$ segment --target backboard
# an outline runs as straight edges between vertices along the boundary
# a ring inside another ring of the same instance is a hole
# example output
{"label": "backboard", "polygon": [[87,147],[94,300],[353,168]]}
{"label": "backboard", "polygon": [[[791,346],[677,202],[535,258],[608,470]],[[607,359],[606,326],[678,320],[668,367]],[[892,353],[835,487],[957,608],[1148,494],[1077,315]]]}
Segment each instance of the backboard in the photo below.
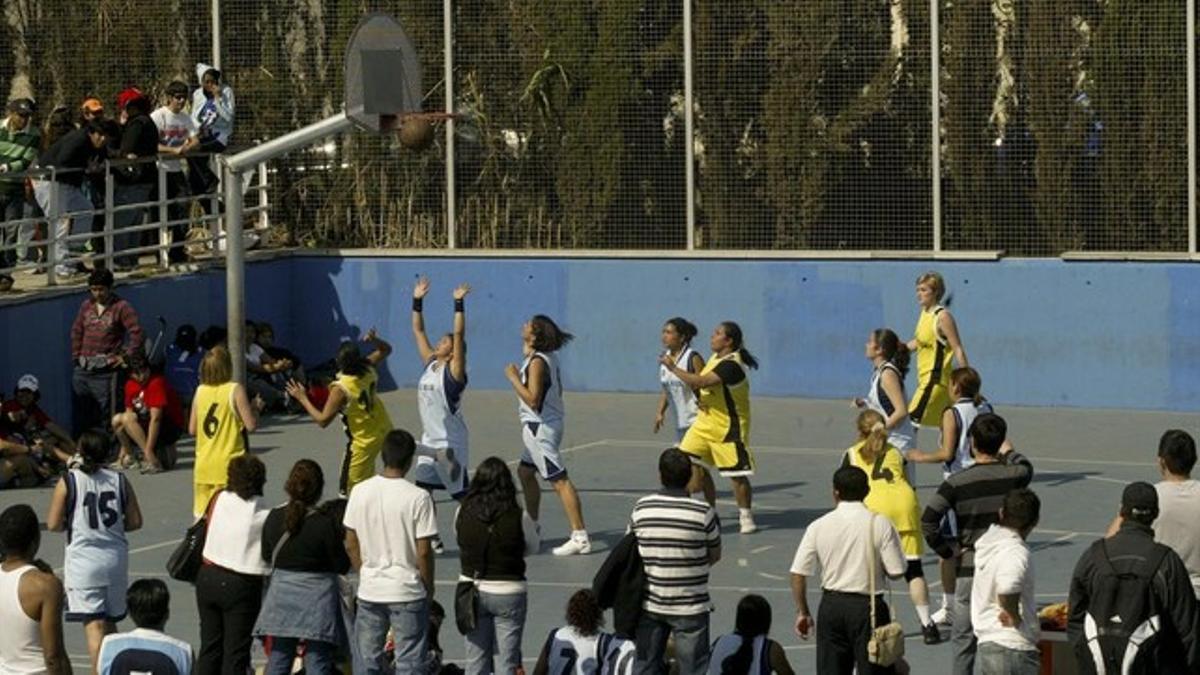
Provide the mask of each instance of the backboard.
{"label": "backboard", "polygon": [[377,133],[389,130],[400,115],[421,111],[423,95],[421,64],[414,45],[401,26],[393,17],[383,13],[373,13],[365,16],[352,33],[345,55],[345,105],[347,115],[359,128]]}

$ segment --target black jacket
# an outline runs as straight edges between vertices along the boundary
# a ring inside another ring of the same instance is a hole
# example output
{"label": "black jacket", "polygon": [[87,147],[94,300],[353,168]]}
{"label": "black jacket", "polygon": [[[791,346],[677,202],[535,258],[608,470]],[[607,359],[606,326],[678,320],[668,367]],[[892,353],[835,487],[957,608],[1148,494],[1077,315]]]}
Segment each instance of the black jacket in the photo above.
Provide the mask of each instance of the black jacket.
{"label": "black jacket", "polygon": [[502,581],[525,581],[525,543],[521,508],[512,508],[498,515],[490,522],[482,521],[463,507],[459,512],[456,525],[462,575],[483,580]]}
{"label": "black jacket", "polygon": [[602,609],[613,608],[613,625],[615,634],[619,637],[630,639],[634,638],[642,609],[645,592],[646,576],[635,532],[627,533],[608,556],[594,577],[593,590]]}
{"label": "black jacket", "polygon": [[[1198,626],[1196,601],[1187,570],[1177,554],[1168,549],[1153,577],[1152,590],[1155,599],[1162,611],[1164,639],[1147,669],[1141,672],[1169,675],[1200,672],[1200,655],[1197,636]],[[1101,576],[1106,573],[1101,559],[1106,555],[1113,569],[1119,573],[1131,572],[1165,545],[1155,543],[1153,530],[1148,526],[1126,519],[1115,536],[1094,542],[1079,559],[1071,579],[1068,621],[1068,637],[1078,656],[1085,649],[1084,621],[1089,609],[1089,599]]]}
{"label": "black jacket", "polygon": [[[103,149],[98,149],[92,144],[86,128],[71,130],[43,152],[36,164],[44,168],[54,167],[66,173],[55,173],[54,181],[79,187],[84,179],[84,171],[92,160],[103,155]],[[48,173],[45,180],[51,180]]]}
{"label": "black jacket", "polygon": [[[138,114],[123,124],[119,148],[113,160],[125,160],[133,156],[140,158],[152,158],[157,155],[159,138],[158,129],[152,118],[143,114]],[[118,183],[126,185],[151,184],[156,183],[156,166],[154,161],[146,161],[135,164],[121,166],[114,171],[115,178]]]}

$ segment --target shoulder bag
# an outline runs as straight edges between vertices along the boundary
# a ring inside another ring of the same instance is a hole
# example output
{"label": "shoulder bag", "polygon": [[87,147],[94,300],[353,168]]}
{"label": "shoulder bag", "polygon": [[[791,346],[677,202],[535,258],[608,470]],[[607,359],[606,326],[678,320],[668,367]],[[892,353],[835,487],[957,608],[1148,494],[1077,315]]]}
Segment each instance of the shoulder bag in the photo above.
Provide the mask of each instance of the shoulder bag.
{"label": "shoulder bag", "polygon": [[[875,562],[877,555],[874,537],[874,524],[877,514],[872,513],[868,526],[868,543],[867,552],[869,561],[870,589],[869,593],[871,632],[867,647],[868,661],[872,664],[884,667],[892,666],[904,656],[905,650],[903,626],[894,619],[885,626],[877,626],[875,587]],[[889,583],[889,605],[891,600],[891,588]]]}
{"label": "shoulder bag", "polygon": [[210,500],[204,515],[194,523],[188,527],[182,540],[171,553],[166,564],[166,569],[170,577],[177,580],[194,583],[203,562],[203,550],[205,545],[208,526],[213,508],[222,491],[218,491]]}

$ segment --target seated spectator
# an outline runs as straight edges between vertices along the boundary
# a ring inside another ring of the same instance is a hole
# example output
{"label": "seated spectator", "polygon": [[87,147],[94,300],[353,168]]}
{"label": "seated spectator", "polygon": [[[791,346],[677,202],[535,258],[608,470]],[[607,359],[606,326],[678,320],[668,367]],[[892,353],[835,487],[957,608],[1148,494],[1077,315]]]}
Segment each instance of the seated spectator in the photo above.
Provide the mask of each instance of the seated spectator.
{"label": "seated spectator", "polygon": [[173,467],[177,456],[175,444],[186,427],[179,399],[161,374],[153,373],[144,354],[139,351],[130,355],[126,361],[130,376],[125,385],[125,411],[113,416],[112,427],[120,443],[120,453],[113,468],[132,468],[134,464],[131,448],[134,443],[143,453],[140,469],[143,474],[158,474],[164,469]]}
{"label": "seated spectator", "polygon": [[40,395],[38,378],[31,374],[26,374],[19,379],[12,399],[4,402],[0,408],[0,435],[8,431],[15,435],[20,435],[30,446],[37,460],[56,469],[68,462],[75,451],[75,445],[68,432],[52,420],[39,406]]}
{"label": "seated spectator", "polygon": [[185,412],[189,409],[199,382],[200,362],[206,350],[201,348],[198,342],[196,328],[190,324],[184,324],[177,329],[174,341],[165,349],[164,374],[168,383],[178,396]]}
{"label": "seated spectator", "polygon": [[190,644],[165,634],[164,629],[169,616],[170,595],[166,583],[157,579],[140,579],[131,584],[126,595],[127,611],[137,628],[127,633],[109,634],[102,642],[99,655],[100,675],[129,675],[147,673],[154,675],[190,675],[194,655]]}
{"label": "seated spectator", "polygon": [[305,641],[304,668],[307,673],[327,673],[333,670],[340,641],[341,610],[339,577],[350,570],[350,562],[343,544],[344,536],[340,523],[326,512],[316,508],[324,487],[323,472],[317,463],[306,458],[295,462],[284,488],[289,497],[288,503],[271,511],[262,527],[261,558],[273,568],[265,597],[252,634],[270,640],[267,675],[290,675],[299,642]]}
{"label": "seated spectator", "polygon": [[197,342],[200,349],[207,351],[219,344],[225,344],[227,341],[227,330],[224,326],[218,325],[210,325],[199,336]]}
{"label": "seated spectator", "polygon": [[769,638],[772,617],[770,603],[760,595],[751,594],[742,598],[737,607],[735,632],[721,636],[714,643],[710,660],[709,675],[771,674],[790,675],[794,672],[787,660],[785,651],[779,643]]}
{"label": "seated spectator", "polygon": [[6,438],[0,430],[0,489],[11,488],[31,487],[41,484],[45,479],[33,458],[31,448],[20,441]]}
{"label": "seated spectator", "polygon": [[546,640],[533,671],[534,675],[599,675],[602,671],[602,664],[609,642],[613,639],[612,635],[601,630],[604,620],[603,612],[594,593],[589,588],[574,592],[568,601],[566,609],[566,625],[552,630]]}
{"label": "seated spectator", "polygon": [[[262,399],[265,411],[277,412],[283,409],[287,397],[285,389],[288,375],[295,365],[287,359],[277,359],[271,356],[257,343],[258,339],[257,324],[247,320],[245,330],[247,387],[253,395]],[[281,380],[278,376],[283,376]]]}
{"label": "seated spectator", "polygon": [[19,504],[7,508],[0,515],[0,549],[4,556],[0,569],[0,623],[6,636],[0,640],[0,667],[7,673],[43,673],[54,675],[72,672],[64,645],[63,632],[63,585],[46,564],[36,558],[40,544],[40,526],[37,515],[29,505]]}
{"label": "seated spectator", "polygon": [[[271,374],[270,379],[273,385],[279,388],[285,388],[289,379],[303,383],[307,381],[307,376],[302,366],[301,359],[291,351],[275,344],[273,327],[269,323],[261,322],[255,324],[256,331],[256,344],[263,350],[264,354],[285,369]],[[290,412],[303,412],[302,408],[292,399],[289,397],[285,399],[285,405]]]}

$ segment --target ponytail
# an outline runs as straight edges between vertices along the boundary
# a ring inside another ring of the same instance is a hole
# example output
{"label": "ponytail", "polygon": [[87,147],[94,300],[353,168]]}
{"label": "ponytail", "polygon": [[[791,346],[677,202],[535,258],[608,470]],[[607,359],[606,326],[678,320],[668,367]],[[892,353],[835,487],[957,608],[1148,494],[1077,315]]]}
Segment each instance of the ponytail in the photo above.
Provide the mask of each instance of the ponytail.
{"label": "ponytail", "polygon": [[550,353],[558,350],[574,339],[573,335],[561,329],[552,319],[545,315],[538,314],[531,318],[529,323],[533,337],[532,346],[536,351]]}
{"label": "ponytail", "polygon": [[976,406],[981,405],[985,400],[981,393],[982,382],[979,374],[973,367],[961,367],[952,371],[950,377],[951,384],[958,390],[959,398],[970,398]]}
{"label": "ponytail", "polygon": [[894,365],[903,379],[908,373],[911,354],[906,344],[900,340],[895,332],[887,328],[880,328],[873,332],[873,339],[879,347],[884,358]]}
{"label": "ponytail", "polygon": [[875,410],[865,410],[857,417],[857,427],[860,437],[864,442],[859,451],[861,457],[867,466],[872,466],[886,453],[887,447],[888,433],[883,416]]}
{"label": "ponytail", "polygon": [[698,334],[698,330],[696,326],[686,319],[681,317],[674,317],[667,320],[666,323],[674,327],[675,331],[681,335],[685,346],[689,345],[694,337]]}
{"label": "ponytail", "polygon": [[285,529],[294,537],[298,535],[308,511],[319,501],[324,485],[323,471],[317,463],[308,459],[301,459],[295,463],[284,486],[285,491],[290,498],[285,508]]}
{"label": "ponytail", "polygon": [[80,436],[77,443],[77,451],[82,460],[79,468],[86,474],[92,474],[104,466],[109,454],[109,446],[106,436],[95,430],[86,430]]}
{"label": "ponytail", "polygon": [[750,368],[755,369],[759,368],[759,362],[743,345],[743,335],[740,327],[736,322],[730,321],[724,321],[720,325],[725,336],[731,340],[733,344],[733,351],[737,352],[743,364]]}

